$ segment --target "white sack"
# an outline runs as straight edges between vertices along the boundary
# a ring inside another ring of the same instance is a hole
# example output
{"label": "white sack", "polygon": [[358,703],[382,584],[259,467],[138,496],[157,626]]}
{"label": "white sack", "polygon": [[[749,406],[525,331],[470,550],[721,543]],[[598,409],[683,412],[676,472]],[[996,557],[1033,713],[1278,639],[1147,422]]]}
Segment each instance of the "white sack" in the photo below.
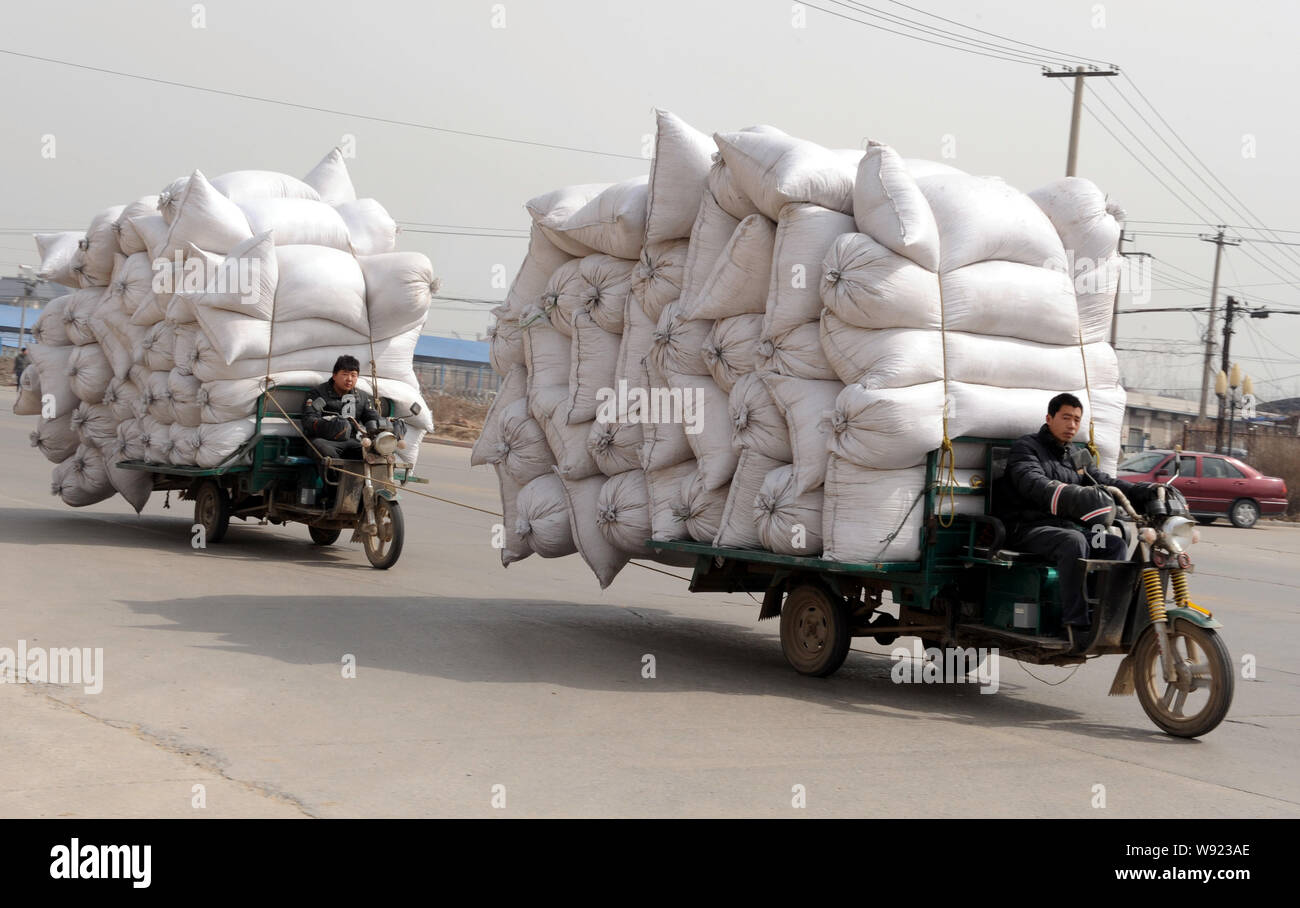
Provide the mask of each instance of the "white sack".
{"label": "white sack", "polygon": [[648,177],[643,175],[607,187],[574,212],[555,210],[536,221],[559,246],[565,247],[558,237],[599,252],[625,259],[636,260],[642,247],[646,228]]}
{"label": "white sack", "polygon": [[891,147],[871,141],[858,167],[853,194],[853,214],[858,232],[871,236],[885,248],[931,272],[938,271],[940,256],[940,239],[937,225],[929,204],[902,158]]}
{"label": "white sack", "polygon": [[61,497],[64,503],[72,507],[84,507],[104,500],[116,493],[109,480],[103,456],[97,449],[82,444],[72,456],[58,464],[53,470],[51,488],[52,493]]}
{"label": "white sack", "polygon": [[719,319],[750,313],[764,314],[768,297],[777,225],[760,214],[753,214],[739,223],[688,305],[684,308],[683,317],[690,319],[703,318]]}
{"label": "white sack", "polygon": [[715,133],[714,137],[721,154],[739,187],[767,217],[777,220],[783,206],[792,202],[809,202],[844,213],[852,213],[854,181],[863,152],[856,150],[832,151],[814,143],[773,131],[753,132]]}
{"label": "white sack", "polygon": [[76,289],[80,288],[81,284],[74,270],[74,260],[77,256],[82,235],[79,231],[69,231],[59,233],[35,234],[34,237],[41,260],[36,276],[46,280]]}
{"label": "white sack", "polygon": [[819,487],[799,494],[795,475],[796,467],[792,465],[779,467],[768,474],[754,501],[753,516],[763,548],[781,554],[800,556],[820,555],[822,548],[823,489]]}
{"label": "white sack", "polygon": [[[257,232],[251,229],[247,218],[241,208],[223,195],[210,184],[200,171],[195,170],[186,183],[183,195],[172,220],[162,257],[170,259],[175,251],[184,252],[188,243],[212,254],[224,255]],[[163,203],[164,194],[160,194],[160,207]]]}
{"label": "white sack", "polygon": [[652,345],[647,359],[662,372],[675,372],[685,375],[709,375],[709,369],[703,355],[704,345],[713,326],[712,320],[702,319],[686,320],[680,317],[683,303],[679,300],[665,306],[652,337]]}
{"label": "white sack", "polygon": [[611,544],[601,531],[597,519],[600,492],[607,480],[602,474],[576,480],[562,479],[571,530],[578,551],[596,576],[602,589],[607,587],[630,559],[629,554]]}
{"label": "white sack", "polygon": [[764,338],[774,338],[807,323],[817,321],[823,307],[820,290],[823,263],[828,251],[841,235],[854,229],[852,216],[813,205],[795,204],[784,209],[776,228],[768,295],[765,304]]}
{"label": "white sack", "polygon": [[939,229],[941,258],[939,271],[945,273],[975,262],[998,259],[1066,271],[1066,261],[1061,242],[1049,220],[1031,199],[997,178],[972,176],[965,174],[942,174],[917,179],[917,183],[929,204]]}
{"label": "white sack", "polygon": [[485,416],[483,428],[471,451],[470,462],[472,466],[490,463],[490,458],[496,451],[500,439],[502,415],[506,408],[517,401],[526,399],[527,372],[523,366],[519,365],[510,370],[503,379]]}
{"label": "white sack", "polygon": [[31,445],[39,450],[52,463],[62,463],[73,455],[81,442],[71,424],[72,412],[70,411],[62,415],[51,419],[40,418],[37,427],[29,436]]}
{"label": "white sack", "polygon": [[39,369],[30,363],[23,371],[19,383],[18,394],[13,409],[14,414],[23,416],[40,415],[42,408],[42,400],[39,373]]}
{"label": "white sack", "polygon": [[678,299],[681,294],[689,248],[689,240],[671,240],[645,247],[633,272],[629,298],[639,304],[645,316],[656,323],[664,306]]}
{"label": "white sack", "polygon": [[102,450],[107,477],[112,488],[123,496],[139,514],[153,492],[153,475],[147,472],[124,469],[116,465],[123,460],[135,459],[126,440],[119,435],[115,435]]}
{"label": "white sack", "polygon": [[99,403],[107,386],[113,375],[113,370],[99,345],[91,343],[72,348],[67,364],[66,372],[71,390],[80,400],[92,403]]}
{"label": "white sack", "polygon": [[755,501],[769,473],[786,464],[779,460],[767,456],[751,448],[745,448],[740,451],[737,469],[728,489],[728,496],[720,521],[719,533],[711,542],[716,546],[738,548],[761,548],[765,546],[759,536],[754,509]]}
{"label": "white sack", "polygon": [[424,326],[437,282],[431,262],[422,252],[389,252],[383,254],[359,255],[357,259],[363,275],[366,307],[369,314],[369,325],[372,336],[386,337],[412,330],[419,331]]}
{"label": "white sack", "polygon": [[769,373],[762,373],[763,381],[782,414],[789,429],[791,443],[795,496],[822,486],[825,476],[831,416],[834,412],[838,395],[843,391],[844,385],[837,381],[810,381]]}
{"label": "white sack", "polygon": [[226,173],[213,178],[210,185],[237,204],[259,199],[276,198],[307,199],[320,202],[321,198],[317,190],[303,181],[286,174],[265,170],[240,170]]}
{"label": "white sack", "polygon": [[65,346],[71,343],[66,331],[65,318],[68,304],[73,298],[72,294],[66,294],[46,303],[31,330],[31,335],[37,344],[48,346]]}
{"label": "white sack", "polygon": [[752,450],[780,463],[791,463],[794,457],[790,433],[783,413],[763,380],[763,374],[754,372],[744,375],[737,381],[730,394],[728,409],[731,422],[733,446]]}
{"label": "white sack", "polygon": [[684,304],[692,305],[696,295],[700,292],[739,224],[740,220],[724,212],[710,193],[705,192],[699,206],[698,213],[692,229],[685,261],[680,298]]}
{"label": "white sack", "polygon": [[810,321],[777,336],[761,336],[756,349],[756,369],[760,371],[770,371],[799,378],[819,380],[835,380],[837,376],[826,355],[821,342],[819,321]]}
{"label": "white sack", "polygon": [[680,505],[683,486],[695,477],[696,465],[693,460],[687,460],[664,468],[645,471],[646,483],[651,512],[652,540],[666,541],[690,538],[684,523]]}
{"label": "white sack", "polygon": [[321,201],[331,205],[337,205],[354,200],[356,196],[342,152],[339,148],[335,147],[303,178],[303,182],[316,191]]}
{"label": "white sack", "polygon": [[703,473],[698,472],[681,485],[679,498],[674,507],[686,533],[693,540],[709,543],[719,534],[723,514],[729,491],[728,485],[709,488],[710,479]]}
{"label": "white sack", "polygon": [[114,226],[126,206],[119,205],[104,209],[94,216],[74,258],[73,270],[77,275],[83,287],[107,285],[113,271],[116,255],[120,253]]}
{"label": "white sack", "polygon": [[823,305],[846,323],[863,328],[880,329],[896,327],[939,328],[941,324],[940,305],[940,286],[937,274],[888,249],[864,233],[846,233],[836,238],[823,260],[820,293]]}
{"label": "white sack", "polygon": [[521,397],[503,410],[501,418],[500,435],[496,450],[489,457],[490,462],[499,463],[516,483],[522,487],[535,478],[550,472],[556,461],[549,447],[541,425],[529,415],[526,400]]}
{"label": "white sack", "polygon": [[570,405],[567,419],[571,423],[587,423],[594,419],[601,402],[601,396],[613,389],[621,337],[601,328],[589,312],[584,310],[575,315],[571,352],[569,384],[570,390]]}
{"label": "white sack", "polygon": [[644,440],[643,425],[634,422],[624,423],[603,422],[598,418],[592,422],[587,442],[587,449],[600,471],[607,476],[613,476],[632,470],[640,470],[640,454]]}
{"label": "white sack", "polygon": [[650,557],[651,553],[646,544],[652,533],[649,500],[644,471],[633,469],[614,476],[603,483],[597,497],[596,523],[607,542],[616,549],[635,557]]}
{"label": "white sack", "polygon": [[693,128],[669,111],[656,109],[657,131],[648,184],[646,226],[643,245],[648,246],[666,241],[689,237],[706,184],[711,158],[716,146],[710,136]]}
{"label": "white sack", "polygon": [[70,413],[77,405],[79,400],[71,385],[68,371],[72,354],[78,348],[69,346],[47,346],[42,343],[28,347],[33,366],[40,374],[42,399],[49,398],[53,401],[53,417],[59,417]]}
{"label": "white sack", "polygon": [[107,446],[116,436],[117,421],[111,408],[103,403],[91,404],[83,401],[74,410],[71,417],[71,424],[81,443],[101,449]]}
{"label": "white sack", "polygon": [[158,195],[150,195],[141,198],[125,206],[122,212],[114,223],[114,230],[117,235],[117,243],[122,254],[129,256],[139,253],[147,253],[149,246],[132,223],[132,219],[153,216],[157,208]]}
{"label": "white sack", "polygon": [[577,552],[569,520],[567,502],[562,481],[552,471],[531,481],[519,491],[514,507],[516,516],[515,533],[520,540],[543,558],[563,557]]}
{"label": "white sack", "polygon": [[[295,245],[326,246],[352,255],[352,246],[348,226],[338,210],[323,202],[299,198],[267,198],[246,201],[238,206],[246,217],[250,230],[255,235],[271,231],[276,246]],[[213,249],[223,254],[230,250],[224,249]]]}
{"label": "white sack", "polygon": [[728,411],[728,395],[708,376],[684,376],[670,372],[665,374],[669,385],[675,392],[680,391],[686,439],[697,462],[697,481],[701,492],[714,490],[729,482],[736,469],[738,452],[731,444],[731,424]]}
{"label": "white sack", "polygon": [[597,252],[564,230],[556,230],[553,225],[561,224],[612,185],[607,183],[595,184],[585,184],[563,187],[529,200],[525,206],[535,224],[540,227],[548,239],[558,248],[572,256],[581,257]]}
{"label": "white sack", "polygon": [[554,271],[548,280],[541,299],[541,307],[553,327],[567,337],[571,337],[573,333],[572,321],[574,314],[583,307],[583,291],[587,288],[581,277],[580,271],[582,259],[573,259],[563,264]]}
{"label": "white sack", "polygon": [[528,557],[533,551],[528,540],[520,535],[517,507],[517,500],[522,490],[501,466],[497,466],[496,470],[498,477],[500,493],[502,503],[504,538],[500,556],[502,565],[508,567],[510,564]]}
{"label": "white sack", "polygon": [[63,326],[66,337],[74,344],[83,345],[95,343],[91,320],[106,294],[103,287],[91,287],[79,290],[70,295],[64,310]]}
{"label": "white sack", "polygon": [[764,317],[761,313],[751,313],[718,319],[706,338],[702,351],[703,358],[713,378],[724,391],[730,392],[740,377],[755,370],[757,358],[757,347]]}

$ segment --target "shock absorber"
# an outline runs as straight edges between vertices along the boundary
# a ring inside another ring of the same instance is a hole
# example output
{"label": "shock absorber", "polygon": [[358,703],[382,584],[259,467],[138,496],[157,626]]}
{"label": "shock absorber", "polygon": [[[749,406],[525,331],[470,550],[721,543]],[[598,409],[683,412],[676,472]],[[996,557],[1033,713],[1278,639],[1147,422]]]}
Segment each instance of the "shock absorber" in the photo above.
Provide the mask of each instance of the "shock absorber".
{"label": "shock absorber", "polygon": [[[1142,579],[1148,606],[1150,620],[1154,623],[1165,621],[1167,617],[1161,579],[1159,570],[1153,567],[1145,567],[1142,573]],[[1186,583],[1184,578],[1183,585],[1185,591]]]}
{"label": "shock absorber", "polygon": [[1189,594],[1188,583],[1185,571],[1181,569],[1175,569],[1171,571],[1171,578],[1175,604],[1179,607],[1183,607],[1187,605],[1189,598]]}

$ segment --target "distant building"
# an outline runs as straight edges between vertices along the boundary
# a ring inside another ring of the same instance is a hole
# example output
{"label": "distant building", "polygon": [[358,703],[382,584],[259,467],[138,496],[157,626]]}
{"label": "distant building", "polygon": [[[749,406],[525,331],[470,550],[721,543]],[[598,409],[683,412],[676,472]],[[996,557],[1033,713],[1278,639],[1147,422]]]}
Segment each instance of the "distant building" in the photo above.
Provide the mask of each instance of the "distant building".
{"label": "distant building", "polygon": [[483,397],[496,392],[501,380],[489,365],[489,342],[431,336],[420,336],[415,350],[414,367],[421,384],[425,389],[469,397]]}
{"label": "distant building", "polygon": [[[1151,448],[1169,449],[1183,443],[1183,428],[1196,423],[1199,410],[1199,402],[1129,390],[1127,394],[1127,402],[1121,432],[1121,446],[1125,453]],[[1295,423],[1282,414],[1258,410],[1252,418],[1245,419],[1239,410],[1236,417],[1237,432],[1248,426],[1266,426],[1284,428]],[[1211,395],[1207,408],[1207,423],[1213,424],[1218,415],[1218,397]]]}
{"label": "distant building", "polygon": [[[27,282],[19,278],[0,277],[0,345],[11,347],[31,343],[30,330],[39,316],[42,308],[51,300],[70,292],[71,288],[47,282],[40,282],[35,285],[30,296],[27,295]],[[20,327],[25,329],[21,344],[18,336]],[[26,310],[21,304],[27,302]]]}

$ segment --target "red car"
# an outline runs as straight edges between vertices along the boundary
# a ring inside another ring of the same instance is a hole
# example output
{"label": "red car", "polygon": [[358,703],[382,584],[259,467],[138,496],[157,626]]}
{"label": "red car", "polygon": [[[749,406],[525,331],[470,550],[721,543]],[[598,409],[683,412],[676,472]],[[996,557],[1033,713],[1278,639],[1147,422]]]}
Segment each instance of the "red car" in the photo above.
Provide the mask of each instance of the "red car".
{"label": "red car", "polygon": [[[1262,515],[1281,515],[1288,509],[1287,490],[1283,479],[1264,475],[1234,457],[1211,453],[1183,451],[1178,454],[1178,475],[1172,483],[1186,499],[1193,514],[1201,524],[1209,525],[1218,517],[1228,517],[1235,527],[1246,528],[1253,526]],[[1129,455],[1118,466],[1117,477],[1132,481],[1167,481],[1175,471],[1174,452],[1151,450]]]}

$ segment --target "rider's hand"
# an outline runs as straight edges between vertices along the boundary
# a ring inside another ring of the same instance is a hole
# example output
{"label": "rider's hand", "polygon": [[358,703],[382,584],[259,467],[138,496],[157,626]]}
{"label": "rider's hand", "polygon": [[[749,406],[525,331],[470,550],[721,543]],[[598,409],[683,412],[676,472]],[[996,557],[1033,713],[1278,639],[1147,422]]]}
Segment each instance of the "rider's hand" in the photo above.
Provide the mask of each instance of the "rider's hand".
{"label": "rider's hand", "polygon": [[1126,496],[1134,506],[1141,506],[1152,500],[1156,497],[1157,493],[1158,484],[1153,482],[1148,481],[1136,483]]}
{"label": "rider's hand", "polygon": [[1062,484],[1054,493],[1053,513],[1059,516],[1067,517],[1079,521],[1092,520],[1097,512],[1113,507],[1114,499],[1105,490],[1098,486],[1073,484]]}

